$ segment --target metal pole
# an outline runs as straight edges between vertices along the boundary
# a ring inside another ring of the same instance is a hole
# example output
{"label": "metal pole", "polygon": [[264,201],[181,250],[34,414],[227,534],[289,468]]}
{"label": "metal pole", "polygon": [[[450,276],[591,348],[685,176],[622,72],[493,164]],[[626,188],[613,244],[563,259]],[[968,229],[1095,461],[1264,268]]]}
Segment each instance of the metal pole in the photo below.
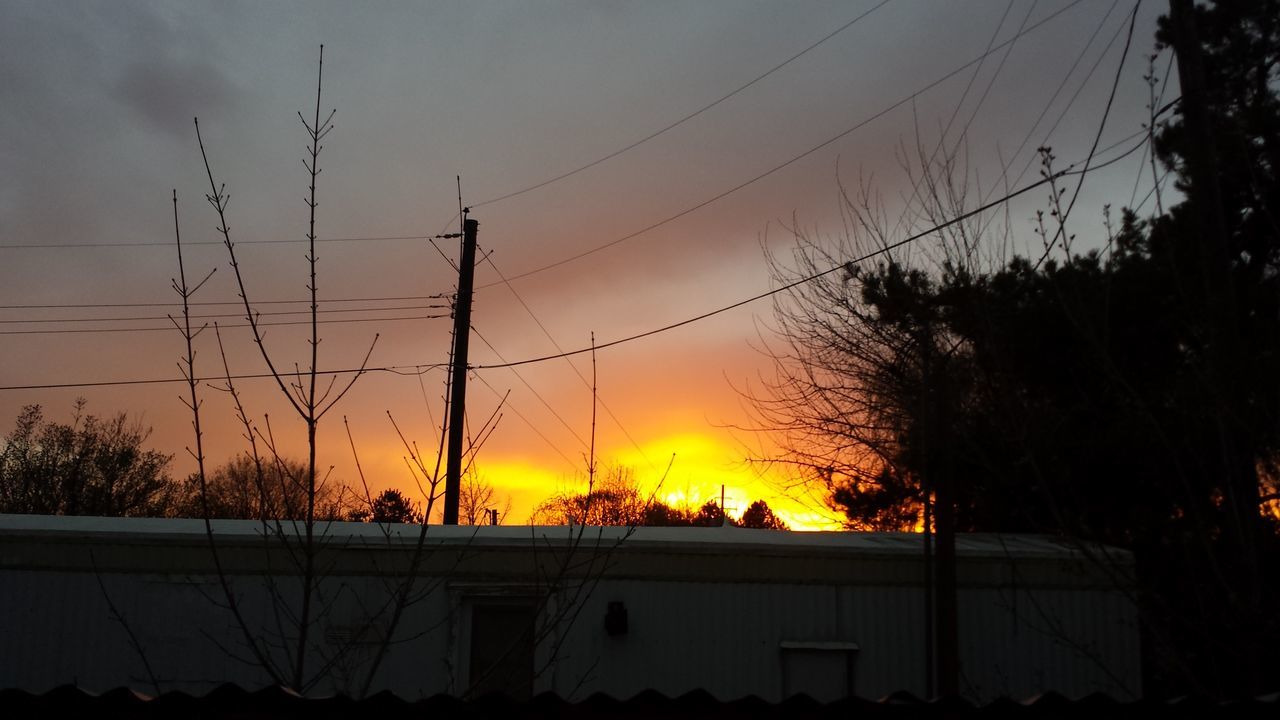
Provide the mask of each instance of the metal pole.
{"label": "metal pole", "polygon": [[464,221],[462,254],[459,270],[459,283],[454,312],[454,347],[451,372],[451,393],[449,427],[446,463],[446,476],[443,521],[445,525],[457,525],[459,520],[460,493],[464,434],[465,428],[465,402],[468,349],[478,222],[469,218]]}
{"label": "metal pole", "polygon": [[725,508],[725,485],[722,483],[720,501],[721,521],[721,526],[723,527],[728,525],[726,509]]}

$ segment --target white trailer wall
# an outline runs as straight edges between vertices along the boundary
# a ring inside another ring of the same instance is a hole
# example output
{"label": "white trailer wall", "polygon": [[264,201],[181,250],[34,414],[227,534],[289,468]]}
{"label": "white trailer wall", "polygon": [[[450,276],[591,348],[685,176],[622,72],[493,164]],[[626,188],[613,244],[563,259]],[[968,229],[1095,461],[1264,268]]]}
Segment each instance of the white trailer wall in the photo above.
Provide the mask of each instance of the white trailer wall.
{"label": "white trailer wall", "polygon": [[[471,622],[495,605],[528,603],[538,611],[532,692],[552,691],[574,699],[599,691],[623,698],[649,688],[674,696],[700,687],[725,700],[754,694],[775,701],[799,691],[827,701],[850,694],[875,698],[901,689],[924,695],[924,607],[919,535],[791,532],[716,529],[431,528],[410,603],[384,656],[371,690],[389,689],[404,697],[466,692],[471,683]],[[229,610],[200,521],[0,516],[0,686],[42,691],[67,682],[98,691],[125,685],[150,692],[153,675],[163,689],[202,692],[225,681],[252,688],[270,683]],[[1113,550],[1101,554],[1108,567],[1044,538],[967,536],[958,542],[963,690],[972,700],[1027,696],[1050,689],[1075,697],[1098,691],[1125,699],[1141,692],[1136,614],[1120,579],[1132,574],[1131,557]],[[392,526],[389,538],[377,526],[340,523],[327,528],[310,668],[321,675],[310,691],[358,693],[381,644],[393,599],[408,572],[417,526]],[[297,611],[294,563],[254,522],[217,522],[214,544],[250,633],[287,677],[297,636],[288,616]],[[626,609],[626,634],[609,635],[603,623],[611,601]]]}

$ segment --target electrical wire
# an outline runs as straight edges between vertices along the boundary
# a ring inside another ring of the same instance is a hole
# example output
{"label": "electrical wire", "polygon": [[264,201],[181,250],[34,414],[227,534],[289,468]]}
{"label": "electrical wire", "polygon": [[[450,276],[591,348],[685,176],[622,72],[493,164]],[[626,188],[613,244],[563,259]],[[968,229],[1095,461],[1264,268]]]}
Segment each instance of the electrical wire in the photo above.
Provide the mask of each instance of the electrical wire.
{"label": "electrical wire", "polygon": [[846,262],[767,291],[689,318],[654,329],[593,346],[513,362],[471,366],[472,370],[500,369],[554,360],[600,350],[670,331],[729,311],[792,289],[835,272],[855,266],[872,258],[888,253],[995,207],[1060,178],[1072,171],[1072,166],[1050,175],[972,210],[963,213],[923,231]]}
{"label": "electrical wire", "polygon": [[566,462],[570,466],[577,465],[533,423],[522,413],[510,403],[509,397],[504,400],[503,394],[499,392],[481,375],[474,376],[498,398],[503,401],[505,406],[509,408],[540,438]]}
{"label": "electrical wire", "polygon": [[[492,204],[536,190],[572,176],[619,156],[664,134],[710,110],[770,76],[856,24],[893,0],[883,0],[875,6],[857,16],[785,60],[728,93],[671,123],[619,149],[588,163],[521,189],[476,203],[472,207]],[[172,243],[160,241],[139,241],[137,242],[26,244],[2,244],[0,249],[50,249],[139,247],[168,246]],[[315,242],[353,242],[437,239],[449,236],[439,234],[429,235],[317,238]],[[236,244],[279,244],[309,242],[306,238],[281,240],[239,241]],[[224,241],[198,241],[186,243],[190,245],[222,245]],[[451,224],[456,215],[446,225]]]}
{"label": "electrical wire", "polygon": [[1090,166],[1087,171],[1083,169],[1079,170],[1070,170],[1063,172],[1061,176],[1075,176],[1102,169],[1117,163],[1136,152],[1149,146],[1150,141],[1145,130],[1139,130],[1123,138],[1100,150],[1096,154],[1101,154],[1135,138],[1141,138],[1137,143],[1116,156],[1104,161],[1099,162]]}
{"label": "electrical wire", "polygon": [[1136,213],[1140,212],[1147,202],[1165,183],[1168,178],[1172,173],[1172,171],[1166,170],[1159,178],[1139,203],[1131,208]]}
{"label": "electrical wire", "polygon": [[[928,175],[928,169],[933,167],[938,154],[947,144],[948,135],[966,100],[985,63],[983,62],[977,65],[940,135],[939,139],[927,161],[923,161],[921,175],[913,180],[910,196],[906,201],[890,235],[896,235],[910,213],[912,206],[920,197],[921,187]],[[956,139],[956,148],[962,142],[1002,72],[1015,46],[1012,42],[1007,47],[1001,59],[969,117]],[[1010,1],[987,45],[988,54],[1003,27],[1014,4]],[[1030,5],[1015,37],[1024,29],[1040,0],[1034,0]],[[948,158],[955,150],[954,148],[948,152]]]}
{"label": "electrical wire", "polygon": [[[609,342],[571,351],[500,364],[478,365],[468,368],[473,371],[520,366],[578,355],[619,345],[673,330],[729,311],[792,289],[837,271],[842,270],[911,243],[1004,203],[1060,178],[1074,166],[1060,171],[926,230],[849,261],[782,286],[665,326]],[[1,386],[0,391],[137,385],[188,382],[185,378],[154,379]],[[444,365],[436,364],[366,368],[363,372],[384,371],[407,375],[414,373],[403,371],[412,367],[418,374]],[[316,371],[321,375],[362,372],[360,369],[348,370]],[[267,374],[232,376],[232,379],[270,378],[274,376]],[[222,379],[215,377],[197,379],[203,382]],[[282,373],[282,376],[296,376],[304,373]]]}
{"label": "electrical wire", "polygon": [[1132,11],[1125,43],[1118,63],[1110,92],[1096,133],[1088,155],[1080,172],[1076,188],[1066,208],[1058,218],[1058,229],[1053,240],[1046,245],[1044,255],[1033,265],[1033,269],[1038,269],[1048,256],[1060,237],[1066,249],[1070,239],[1066,235],[1066,222],[1078,199],[1087,173],[1097,150],[1113,105],[1124,66],[1128,56],[1136,24],[1136,17],[1142,1],[1137,0]]}
{"label": "electrical wire", "polygon": [[[657,473],[661,473],[661,469],[652,460],[604,400],[599,396],[598,388],[593,388],[592,382],[588,381],[571,359],[565,358],[566,362],[588,390],[594,390],[596,399],[600,406],[649,466]],[[558,352],[564,352],[560,345],[515,288],[508,280],[492,259],[492,253],[487,253],[485,259],[526,312]],[[499,359],[505,361],[499,353]]]}
{"label": "electrical wire", "polygon": [[[1154,110],[1162,105],[1171,72],[1175,54],[1171,52],[1163,75],[1160,92],[1153,105],[1148,107]],[[1133,208],[1138,188],[1143,176],[1141,172],[1136,175],[1129,202],[1127,207]],[[1153,113],[1152,126],[1147,129],[1153,136],[1155,132],[1155,113]],[[1144,155],[1139,161],[1139,165],[1144,165],[1147,159],[1144,151]],[[1152,56],[1152,74],[1154,77],[1154,61],[1156,56]],[[1143,202],[1145,205],[1146,197]]]}
{"label": "electrical wire", "polygon": [[[832,137],[768,169],[741,183],[665,218],[631,233],[559,260],[510,276],[509,281],[518,280],[556,268],[581,259],[640,236],[708,206],[784,169],[853,133],[943,83],[1022,37],[1033,32],[1079,4],[1083,0],[1075,0],[1028,27],[1024,31],[997,45],[981,55],[955,68],[921,88],[862,120]],[[496,282],[478,286],[477,291],[500,284]]]}
{"label": "electrical wire", "polygon": [[[133,328],[69,328],[38,330],[0,330],[0,335],[41,335],[107,333],[159,332],[174,332],[175,326]],[[359,318],[324,320],[318,320],[316,324],[378,323],[383,322],[424,320],[448,317],[447,313],[437,315],[425,315],[385,318]],[[257,323],[257,327],[274,327],[300,325],[311,325],[311,320],[292,321]],[[220,328],[238,328],[253,327],[248,323],[219,325]]]}
{"label": "electrical wire", "polygon": [[[129,316],[84,318],[0,319],[0,324],[37,324],[154,321],[175,319],[177,314],[157,316]],[[448,305],[433,304],[427,305],[356,308],[318,308],[315,312],[323,314],[329,313],[377,312],[440,309],[449,307]],[[241,312],[198,315],[191,315],[190,319],[195,320],[244,318],[245,314]],[[302,310],[255,312],[255,316],[273,316],[310,315],[311,309]]]}
{"label": "electrical wire", "polygon": [[[878,4],[858,15],[780,63],[711,102],[667,125],[602,157],[524,188],[476,203],[472,207],[492,204],[536,190],[582,172],[630,151],[692,120],[764,80],[860,22],[893,0],[882,0]],[[0,249],[55,249],[147,247],[172,245],[166,241],[109,242],[107,243],[0,244]],[[411,235],[317,238],[315,242],[359,242],[437,239],[452,235]],[[275,240],[241,240],[236,244],[284,244],[309,242],[306,238]],[[189,241],[187,245],[222,245],[223,241]]]}
{"label": "electrical wire", "polygon": [[[511,370],[524,385],[560,423],[585,449],[589,449],[589,445],[540,393],[513,367]],[[471,330],[501,361],[507,362],[502,355],[485,336],[472,326]]]}
{"label": "electrical wire", "polygon": [[[0,309],[62,309],[95,308],[154,307],[167,307],[179,309],[183,306],[180,301],[164,302],[114,303],[60,304],[32,304],[0,305]],[[355,302],[412,301],[451,298],[452,294],[435,294],[422,296],[395,296],[329,299],[320,301],[321,305]],[[234,301],[220,301],[188,302],[188,306],[243,306],[243,300]],[[254,300],[253,305],[274,304],[299,304],[310,303],[310,299],[299,299],[297,300]]]}
{"label": "electrical wire", "polygon": [[[1043,146],[1049,145],[1049,140],[1068,116],[1068,112],[1082,93],[1125,28],[1125,24],[1122,20],[1063,108],[1057,115],[1056,119],[1046,132],[1039,144]],[[1017,152],[1011,157],[1009,163],[1002,167],[1002,176],[1011,167],[1016,157],[1026,145],[1042,118],[1049,110],[1062,88],[1066,85],[1078,64],[1086,55],[1093,42],[1093,38],[1097,36],[1114,8],[1114,3],[1113,8],[1109,10],[1089,41],[1062,81],[1032,128],[1025,137]],[[1017,185],[1035,163],[1037,156],[1033,155],[1027,159],[1022,169],[1010,184]]]}
{"label": "electrical wire", "polygon": [[755,85],[861,21],[893,0],[883,0],[877,5],[855,17],[818,40],[760,75],[708,104],[653,132],[621,148],[592,161],[524,188],[476,203],[470,206],[475,208],[507,200],[547,186],[577,174],[612,159],[648,142],[693,119]]}
{"label": "electrical wire", "polygon": [[[0,244],[0,250],[123,248],[146,247],[173,247],[174,243],[167,241],[121,241],[117,242],[87,243],[81,242],[47,243]],[[453,235],[415,235],[316,238],[315,243],[362,242],[420,240],[429,240],[452,236]],[[237,240],[234,245],[266,245],[310,243],[306,237],[298,239],[249,240]],[[220,239],[206,241],[186,241],[183,246],[208,246],[213,245],[222,246],[226,243]]]}
{"label": "electrical wire", "polygon": [[[185,383],[190,382],[186,377],[166,378],[140,379],[21,385],[0,386],[0,391],[59,389]],[[387,366],[315,371],[317,375],[363,374],[377,372],[383,372],[406,376],[424,374],[430,370],[444,368],[446,364],[438,363],[427,365],[409,365]],[[269,373],[224,375],[196,378],[196,382],[208,383],[232,380],[268,379],[276,377]],[[306,371],[280,373],[280,377],[300,377],[308,375]]]}
{"label": "electrical wire", "polygon": [[[1043,121],[1105,27],[1115,9],[1119,4],[1119,0],[1113,0],[1107,11],[1089,36],[1088,40],[1066,72],[1015,151],[1010,156],[1007,162],[1002,163],[999,176],[1007,179],[1009,170],[1023,151]],[[1087,73],[1079,86],[1058,114],[1058,118],[1045,135],[1039,146],[1046,146],[1050,138],[1086,86],[1123,29],[1123,21]],[[1015,185],[1020,182],[1035,161],[1034,155],[1028,159],[1019,173],[1010,184]],[[983,197],[984,201],[994,193],[997,186],[993,186]],[[989,222],[980,224],[979,233],[985,233]]]}

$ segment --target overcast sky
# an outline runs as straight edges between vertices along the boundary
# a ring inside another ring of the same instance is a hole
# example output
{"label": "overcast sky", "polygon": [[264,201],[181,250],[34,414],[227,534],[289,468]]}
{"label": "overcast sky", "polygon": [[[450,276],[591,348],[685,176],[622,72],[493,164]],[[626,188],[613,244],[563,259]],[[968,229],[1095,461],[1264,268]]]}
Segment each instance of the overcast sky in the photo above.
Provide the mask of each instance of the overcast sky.
{"label": "overcast sky", "polygon": [[[0,385],[8,387],[177,377],[182,338],[174,331],[30,332],[165,327],[171,307],[107,307],[175,301],[172,190],[177,189],[183,242],[191,277],[217,270],[194,300],[209,303],[235,300],[234,278],[219,240],[192,118],[198,116],[215,176],[231,193],[229,220],[252,301],[300,300],[306,294],[305,244],[306,220],[305,132],[296,114],[313,115],[320,44],[324,44],[323,111],[337,110],[320,159],[318,235],[346,240],[318,245],[322,309],[407,308],[325,313],[322,329],[321,368],[357,367],[376,333],[371,366],[431,366],[447,360],[448,315],[426,297],[452,291],[457,241],[421,238],[457,230],[457,176],[489,260],[478,266],[471,362],[476,366],[552,354],[637,334],[727,305],[771,288],[765,247],[786,258],[796,228],[833,240],[843,233],[837,182],[877,192],[894,220],[912,195],[900,150],[963,144],[974,199],[1036,180],[1035,147],[1051,144],[1062,166],[1086,158],[1119,67],[1121,81],[1099,145],[1102,161],[1132,146],[1147,114],[1146,74],[1160,2],[1141,6],[1126,63],[1119,66],[1132,3],[1107,0],[756,2],[105,3],[2,1],[0,11],[0,326]],[[652,478],[676,455],[666,488],[700,503],[726,483],[734,503],[761,496],[801,517],[773,483],[756,482],[744,461],[753,437],[730,428],[751,423],[741,395],[770,364],[756,349],[769,334],[768,300],[598,353],[600,455]],[[514,496],[513,521],[581,470],[591,421],[590,358],[473,373],[468,416],[476,428],[510,389],[509,405],[480,459],[480,469]],[[321,427],[322,456],[337,480],[359,483],[341,418],[347,416],[370,484],[414,489],[387,413],[432,457],[445,374],[431,369],[421,376],[380,372],[363,377]],[[6,428],[23,405],[39,402],[53,420],[69,421],[76,396],[98,415],[126,411],[154,427],[152,445],[175,455],[174,472],[189,472],[190,419],[175,384],[0,390],[0,420]],[[1101,206],[1138,204],[1152,185],[1141,151],[1088,177],[1073,218],[1083,244],[1101,234]],[[240,383],[257,421],[267,412],[283,448],[300,455],[301,427],[268,381]],[[226,394],[205,386],[208,453],[216,463],[244,450]],[[1015,248],[1039,247],[1030,221],[1048,193],[1036,190],[1008,206]],[[308,362],[302,327],[271,327],[266,344],[283,367]],[[233,374],[263,371],[244,328],[224,332]],[[199,336],[198,374],[218,375],[221,363],[211,330]],[[236,307],[208,305],[198,311],[237,326]],[[623,153],[516,197],[498,199],[591,164],[644,139]],[[680,122],[811,47],[786,65],[686,121]],[[262,304],[263,312],[300,311],[302,305]],[[303,315],[272,315],[270,322],[301,321]],[[85,318],[159,318],[89,323]]]}

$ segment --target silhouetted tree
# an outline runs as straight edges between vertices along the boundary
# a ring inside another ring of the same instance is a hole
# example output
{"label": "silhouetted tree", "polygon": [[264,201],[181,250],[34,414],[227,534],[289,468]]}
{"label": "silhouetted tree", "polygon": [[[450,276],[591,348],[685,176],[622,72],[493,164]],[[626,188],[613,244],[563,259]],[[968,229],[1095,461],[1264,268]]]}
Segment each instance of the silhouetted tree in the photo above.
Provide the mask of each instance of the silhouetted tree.
{"label": "silhouetted tree", "polygon": [[718,527],[726,524],[726,517],[723,509],[719,504],[714,501],[707,501],[691,516],[689,524],[698,527]]}
{"label": "silhouetted tree", "polygon": [[741,527],[748,528],[782,530],[789,530],[785,522],[776,516],[766,502],[762,500],[756,500],[748,506],[740,518],[735,524]]}
{"label": "silhouetted tree", "polygon": [[654,500],[645,511],[643,526],[688,526],[692,524],[693,514],[680,507],[676,507],[660,501]]}
{"label": "silhouetted tree", "polygon": [[416,506],[397,489],[391,488],[385,490],[373,499],[369,521],[379,523],[416,523],[421,521],[421,515]]}
{"label": "silhouetted tree", "polygon": [[[308,503],[313,501],[314,517],[322,521],[340,520],[346,516],[345,499],[348,490],[338,483],[322,481],[316,485],[313,499],[307,478],[307,469],[302,461],[282,457],[273,461],[257,460],[247,455],[240,455],[207,475],[207,516],[212,519],[228,518],[233,519],[296,520],[307,518]],[[187,478],[182,485],[181,499],[174,514],[186,517],[206,517],[206,507],[201,496],[199,478],[194,475]]]}
{"label": "silhouetted tree", "polygon": [[610,525],[635,526],[643,524],[651,500],[640,490],[631,468],[617,466],[604,469],[588,492],[580,494],[558,493],[537,506],[531,516],[531,523],[547,525],[571,524],[580,525]]}
{"label": "silhouetted tree", "polygon": [[[914,527],[920,502],[937,488],[921,484],[948,472],[958,530],[1049,532],[1128,547],[1137,554],[1149,693],[1196,691],[1227,695],[1265,691],[1280,673],[1277,572],[1280,552],[1275,516],[1264,511],[1280,444],[1280,138],[1280,20],[1272,3],[1244,0],[1185,9],[1199,44],[1178,33],[1187,26],[1162,20],[1160,38],[1177,46],[1180,63],[1203,57],[1203,103],[1184,98],[1172,121],[1156,128],[1158,157],[1175,176],[1186,199],[1147,220],[1125,210],[1102,251],[1072,253],[1062,190],[1051,184],[1052,227],[1041,226],[1045,255],[979,268],[954,240],[938,263],[924,270],[892,256],[871,270],[848,266],[793,291],[777,309],[785,351],[776,351],[780,379],[759,405],[766,424],[783,432],[790,463],[829,487],[831,500],[860,527]],[[855,253],[802,239],[793,271],[778,274],[782,282],[840,266]],[[858,214],[870,243],[888,244],[870,215]],[[1198,135],[1189,117],[1202,110],[1209,130]],[[946,167],[936,168],[934,187],[947,187]],[[1216,143],[1216,158],[1202,151]]]}
{"label": "silhouetted tree", "polygon": [[[326,505],[326,472],[317,464],[320,422],[346,395],[363,374],[379,338],[375,333],[358,370],[339,382],[336,376],[324,381],[320,358],[321,338],[316,320],[319,304],[317,237],[318,182],[323,141],[333,129],[334,110],[322,113],[323,48],[321,44],[317,72],[314,114],[297,112],[308,138],[303,164],[308,177],[306,237],[308,246],[305,256],[312,331],[303,350],[307,360],[290,364],[264,341],[264,329],[237,252],[228,208],[230,195],[225,184],[218,182],[197,117],[195,132],[209,189],[205,196],[217,218],[216,232],[221,236],[245,320],[259,356],[282,399],[305,428],[306,458],[299,467],[281,459],[267,416],[260,427],[252,421],[230,371],[216,322],[213,326],[224,361],[223,389],[231,396],[249,448],[247,454],[254,471],[250,479],[260,494],[258,510],[265,533],[279,540],[294,532],[301,536],[288,554],[300,581],[288,594],[296,599],[295,609],[281,611],[285,594],[273,594],[277,615],[292,625],[288,633],[281,629],[269,642],[257,636],[241,612],[227,577],[218,566],[223,605],[229,610],[253,663],[269,676],[271,682],[302,693],[325,678],[334,660],[319,666],[313,664],[318,620],[328,611],[322,605],[333,602],[317,595],[325,568],[318,560],[329,520],[344,516],[341,505]],[[182,367],[190,394],[182,399],[192,413],[197,469],[195,484],[203,487],[209,480],[204,461],[198,375],[193,340],[204,329],[191,326],[190,299],[203,283],[189,284],[182,255],[175,192],[175,239],[178,249],[180,279],[173,282],[183,302],[183,322],[175,322],[187,345]],[[216,556],[217,551],[213,528],[206,518],[214,511],[201,508],[208,541]],[[377,652],[365,685],[371,681],[385,652],[385,643]],[[401,604],[394,613],[398,623]],[[266,517],[267,510],[274,510],[274,517]],[[284,517],[292,521],[285,529]],[[293,364],[294,373],[284,369]],[[200,505],[212,505],[202,498]]]}
{"label": "silhouetted tree", "polygon": [[459,523],[467,525],[490,524],[490,511],[497,511],[499,519],[506,517],[510,510],[511,497],[500,497],[495,487],[487,478],[483,477],[473,464],[462,476],[459,500]]}
{"label": "silhouetted tree", "polygon": [[171,513],[176,485],[165,472],[172,457],[143,447],[151,432],[121,413],[107,420],[83,413],[85,401],[77,400],[73,420],[69,425],[46,420],[39,405],[26,406],[18,417],[14,431],[6,436],[0,449],[0,512],[30,514],[120,516],[159,516]]}
{"label": "silhouetted tree", "polygon": [[739,520],[728,517],[717,501],[709,500],[695,510],[685,507],[670,505],[659,500],[645,497],[636,484],[629,469],[612,468],[606,472],[602,480],[591,493],[572,495],[561,493],[551,497],[536,508],[531,518],[534,524],[571,524],[670,527],[717,527],[728,525],[753,528],[788,529],[785,523],[775,515],[764,501],[758,500],[750,505]]}

